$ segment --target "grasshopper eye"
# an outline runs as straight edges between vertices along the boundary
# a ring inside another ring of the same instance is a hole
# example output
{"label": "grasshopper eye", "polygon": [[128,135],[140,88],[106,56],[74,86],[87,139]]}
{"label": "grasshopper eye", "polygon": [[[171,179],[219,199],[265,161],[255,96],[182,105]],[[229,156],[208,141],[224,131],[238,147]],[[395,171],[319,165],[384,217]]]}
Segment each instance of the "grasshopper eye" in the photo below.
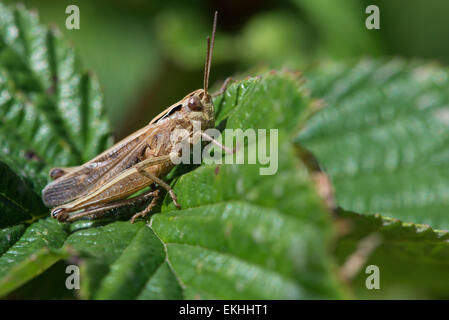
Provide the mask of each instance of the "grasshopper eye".
{"label": "grasshopper eye", "polygon": [[202,109],[202,105],[199,97],[195,95],[191,97],[190,97],[187,104],[188,109],[192,110],[193,111],[201,111]]}
{"label": "grasshopper eye", "polygon": [[59,178],[65,174],[66,173],[63,169],[59,168],[52,168],[49,173],[51,179],[55,180],[55,179]]}

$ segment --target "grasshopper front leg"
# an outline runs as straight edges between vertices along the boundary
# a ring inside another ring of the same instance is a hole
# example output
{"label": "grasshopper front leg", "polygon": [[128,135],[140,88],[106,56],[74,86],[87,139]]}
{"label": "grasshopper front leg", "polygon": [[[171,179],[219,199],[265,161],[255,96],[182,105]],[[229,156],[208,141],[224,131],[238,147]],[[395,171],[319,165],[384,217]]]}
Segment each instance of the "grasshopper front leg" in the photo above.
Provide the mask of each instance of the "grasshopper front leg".
{"label": "grasshopper front leg", "polygon": [[225,92],[231,81],[237,81],[232,78],[233,77],[230,77],[226,78],[220,89],[216,92],[212,94],[212,97],[215,97],[221,95]]}

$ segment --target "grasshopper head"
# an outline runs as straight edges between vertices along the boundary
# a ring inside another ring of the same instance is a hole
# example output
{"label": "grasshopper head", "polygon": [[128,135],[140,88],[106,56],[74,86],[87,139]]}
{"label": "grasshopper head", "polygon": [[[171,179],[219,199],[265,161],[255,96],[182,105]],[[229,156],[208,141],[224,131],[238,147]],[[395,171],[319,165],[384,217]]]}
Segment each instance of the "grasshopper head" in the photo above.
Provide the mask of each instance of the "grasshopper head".
{"label": "grasshopper head", "polygon": [[195,91],[186,98],[184,108],[188,113],[188,119],[201,122],[201,126],[202,130],[214,127],[215,122],[214,117],[214,108],[211,95],[203,89],[200,89]]}
{"label": "grasshopper head", "polygon": [[201,123],[201,129],[205,130],[209,128],[213,128],[215,124],[214,115],[214,108],[212,98],[208,91],[209,76],[216,29],[217,17],[217,12],[215,12],[213,25],[212,40],[207,36],[207,49],[205,67],[203,89],[199,89],[191,93],[182,99],[181,103],[175,104],[171,107],[152,120],[152,123],[161,122],[164,118],[183,119],[187,119],[190,121],[196,121]]}
{"label": "grasshopper head", "polygon": [[205,67],[204,74],[204,78],[203,89],[197,90],[187,97],[186,110],[191,111],[189,118],[192,120],[200,121],[202,129],[205,130],[209,128],[214,127],[215,122],[214,119],[214,108],[211,95],[209,94],[208,89],[210,70],[213,50],[215,39],[216,28],[217,20],[217,12],[215,12],[214,17],[212,35],[212,40],[207,36],[207,47]]}

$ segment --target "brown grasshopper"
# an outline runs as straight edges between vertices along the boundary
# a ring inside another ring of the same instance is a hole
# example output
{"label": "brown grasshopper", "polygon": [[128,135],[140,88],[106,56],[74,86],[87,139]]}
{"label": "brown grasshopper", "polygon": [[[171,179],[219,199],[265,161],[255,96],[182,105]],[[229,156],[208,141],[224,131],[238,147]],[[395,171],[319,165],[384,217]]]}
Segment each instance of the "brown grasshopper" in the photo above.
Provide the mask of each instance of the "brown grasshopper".
{"label": "brown grasshopper", "polygon": [[53,207],[51,215],[60,221],[73,221],[83,217],[97,217],[109,210],[153,198],[149,205],[142,211],[136,214],[131,218],[131,222],[140,217],[145,217],[156,204],[159,196],[159,190],[152,189],[140,195],[127,198],[144,188],[156,184],[165,189],[171,197],[176,207],[180,208],[173,190],[160,177],[165,176],[174,166],[169,154],[173,151],[173,145],[170,140],[171,133],[177,129],[186,129],[191,135],[184,138],[191,144],[197,143],[199,137],[193,137],[192,121],[198,121],[201,125],[201,136],[229,152],[226,148],[209,136],[205,134],[204,130],[214,127],[214,108],[211,96],[222,94],[226,88],[230,78],[225,81],[221,89],[215,95],[209,95],[208,86],[211,62],[216,30],[217,12],[215,12],[213,25],[212,40],[207,36],[207,49],[204,76],[203,89],[196,90],[168,108],[157,116],[146,126],[122,140],[90,161],[78,167],[54,168],[50,170],[50,177],[54,180],[43,189],[43,201],[49,207]]}

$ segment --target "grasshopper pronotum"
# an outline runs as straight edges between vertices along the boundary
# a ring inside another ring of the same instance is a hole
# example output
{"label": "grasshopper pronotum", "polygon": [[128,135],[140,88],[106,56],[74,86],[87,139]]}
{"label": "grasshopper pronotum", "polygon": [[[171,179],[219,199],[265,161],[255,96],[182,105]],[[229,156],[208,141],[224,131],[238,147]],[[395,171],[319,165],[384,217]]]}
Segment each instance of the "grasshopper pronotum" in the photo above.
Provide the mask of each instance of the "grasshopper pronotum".
{"label": "grasshopper pronotum", "polygon": [[[159,178],[168,173],[174,166],[170,158],[173,146],[170,140],[171,133],[177,129],[185,129],[191,134],[183,139],[192,144],[197,142],[198,138],[193,135],[192,121],[197,121],[201,123],[201,136],[226,150],[226,148],[205,134],[204,130],[214,127],[214,108],[211,95],[208,91],[208,86],[211,62],[216,30],[217,12],[215,12],[213,25],[212,38],[207,37],[207,48],[203,88],[192,92],[157,116],[146,126],[116,144],[85,164],[77,167],[59,168],[50,169],[50,177],[55,180],[48,184],[43,191],[43,201],[49,207],[53,207],[51,216],[61,221],[72,221],[84,217],[97,217],[111,209],[127,205],[154,197],[146,209],[136,214],[131,218],[131,222],[140,217],[145,217],[156,204],[159,194],[159,190],[152,190],[131,198],[127,198],[147,186],[156,184],[167,190],[175,205],[179,207],[176,197],[169,185]],[[224,91],[230,77],[223,85],[217,95]]]}

